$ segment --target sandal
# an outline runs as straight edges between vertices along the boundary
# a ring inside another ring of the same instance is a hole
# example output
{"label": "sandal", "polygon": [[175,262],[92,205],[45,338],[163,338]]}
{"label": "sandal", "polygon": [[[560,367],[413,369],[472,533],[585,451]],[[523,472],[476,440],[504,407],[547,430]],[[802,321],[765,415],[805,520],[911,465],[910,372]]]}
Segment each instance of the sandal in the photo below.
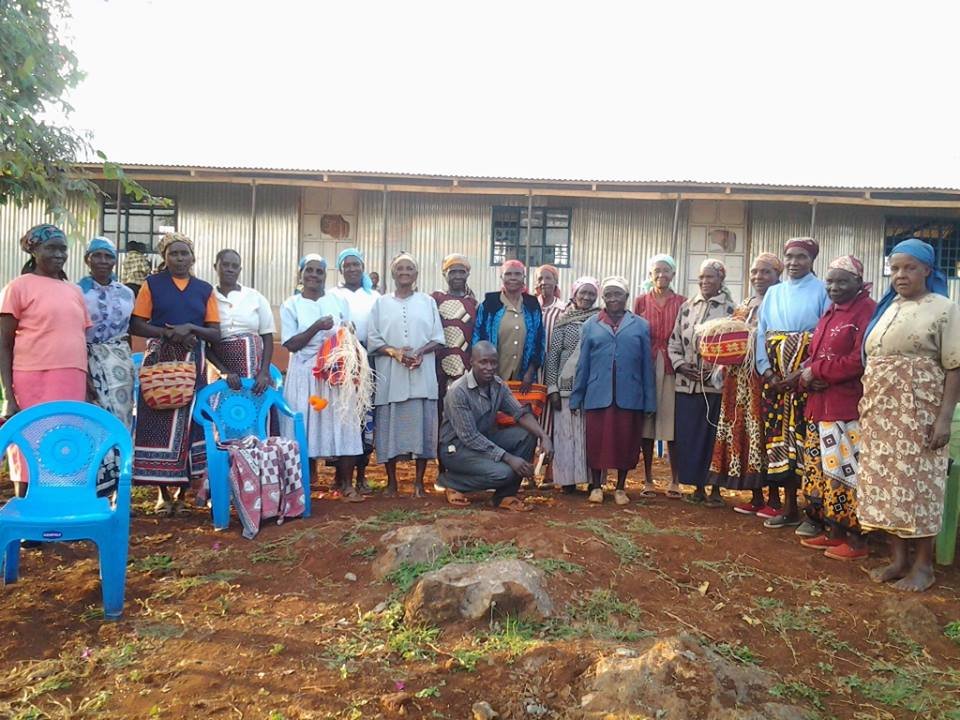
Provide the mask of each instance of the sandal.
{"label": "sandal", "polygon": [[191,513],[190,509],[186,506],[182,500],[177,500],[172,503],[172,508],[170,516],[183,517],[188,517]]}
{"label": "sandal", "polygon": [[630,503],[630,499],[628,495],[625,490],[616,489],[614,493],[614,498],[615,504],[622,506],[626,505]]}
{"label": "sandal", "polygon": [[681,490],[669,489],[664,493],[668,499],[674,499],[679,500],[683,498],[683,494]]}
{"label": "sandal", "polygon": [[172,517],[174,512],[174,505],[173,501],[167,500],[162,498],[158,499],[154,507],[154,514],[164,517]]}
{"label": "sandal", "polygon": [[653,488],[644,487],[640,494],[641,498],[654,498],[658,495]]}
{"label": "sandal", "polygon": [[704,506],[711,509],[722,508],[726,506],[723,500],[719,498],[709,497],[703,501]]}
{"label": "sandal", "polygon": [[516,512],[527,512],[532,511],[532,507],[525,504],[515,496],[508,496],[501,500],[498,506],[499,508]]}
{"label": "sandal", "polygon": [[362,495],[354,490],[343,493],[341,499],[346,502],[351,503],[359,503],[364,502],[366,498]]}
{"label": "sandal", "polygon": [[470,505],[470,500],[463,494],[454,490],[447,489],[445,492],[447,502],[452,505],[457,506],[466,506]]}

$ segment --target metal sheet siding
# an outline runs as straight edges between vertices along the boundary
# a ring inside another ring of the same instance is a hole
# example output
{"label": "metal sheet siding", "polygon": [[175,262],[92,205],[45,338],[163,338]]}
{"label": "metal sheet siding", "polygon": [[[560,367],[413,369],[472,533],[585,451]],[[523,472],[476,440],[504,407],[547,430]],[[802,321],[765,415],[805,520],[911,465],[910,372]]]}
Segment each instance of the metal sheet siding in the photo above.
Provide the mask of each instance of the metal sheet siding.
{"label": "metal sheet siding", "polygon": [[300,256],[299,217],[301,192],[298,188],[274,186],[268,187],[257,186],[257,217],[255,287],[276,307],[292,294],[297,282],[297,265]]}
{"label": "metal sheet siding", "polygon": [[[398,193],[387,196],[387,259],[391,258],[401,250],[412,252],[421,264],[419,285],[427,292],[444,286],[439,264],[445,255],[455,252],[467,254],[473,265],[470,283],[477,295],[499,288],[498,268],[490,266],[492,209],[496,205],[526,205],[526,201],[515,196],[452,196]],[[646,259],[652,254],[671,251],[674,202],[626,201],[534,197],[534,206],[572,207],[571,247],[572,253],[571,268],[561,268],[561,287],[566,291],[578,276],[591,275],[601,278],[613,274],[625,276],[635,289],[643,279]],[[383,254],[382,193],[363,191],[360,195],[356,236],[357,244],[366,253],[368,269],[377,269],[383,275]],[[685,213],[681,213],[678,231],[681,253],[685,245],[686,231]]]}
{"label": "metal sheet siding", "polygon": [[[22,267],[29,258],[20,248],[19,239],[33,226],[43,223],[53,223],[53,218],[45,210],[42,204],[36,203],[24,208],[19,208],[10,204],[0,206],[0,286],[4,286],[11,280],[20,274]],[[68,259],[65,271],[69,279],[74,282],[87,273],[83,260],[83,254],[87,241],[99,231],[99,220],[96,212],[91,212],[80,200],[69,202],[68,208],[78,219],[79,226],[79,238],[72,238],[68,245]]]}

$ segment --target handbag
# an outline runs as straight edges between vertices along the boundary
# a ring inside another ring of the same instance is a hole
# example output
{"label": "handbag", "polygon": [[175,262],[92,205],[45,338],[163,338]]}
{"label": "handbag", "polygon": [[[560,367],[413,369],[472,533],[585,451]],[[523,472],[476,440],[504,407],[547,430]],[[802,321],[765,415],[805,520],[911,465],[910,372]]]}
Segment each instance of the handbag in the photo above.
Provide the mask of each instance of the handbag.
{"label": "handbag", "polygon": [[178,409],[188,405],[193,401],[196,385],[196,365],[191,351],[184,360],[163,360],[163,350],[172,346],[164,342],[156,353],[160,360],[154,364],[142,366],[139,372],[140,391],[146,404],[154,410],[165,410]]}
{"label": "handbag", "polygon": [[[521,406],[528,405],[535,417],[539,420],[545,409],[547,398],[546,386],[541,384],[532,384],[528,393],[520,393],[521,381],[511,381],[505,383]],[[496,416],[496,424],[500,427],[509,427],[517,423],[508,413],[498,412]]]}

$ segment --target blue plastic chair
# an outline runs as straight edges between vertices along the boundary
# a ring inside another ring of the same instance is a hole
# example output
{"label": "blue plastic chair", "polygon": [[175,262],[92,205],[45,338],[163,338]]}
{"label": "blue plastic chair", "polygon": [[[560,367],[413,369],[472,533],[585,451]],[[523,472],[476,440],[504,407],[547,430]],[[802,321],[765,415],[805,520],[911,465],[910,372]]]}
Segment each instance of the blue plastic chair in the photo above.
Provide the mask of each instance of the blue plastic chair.
{"label": "blue plastic chair", "polygon": [[270,375],[276,389],[282,393],[284,382],[284,377],[280,370],[272,362],[269,367]]}
{"label": "blue plastic chair", "polygon": [[[260,395],[253,394],[254,380],[243,377],[239,391],[231,390],[224,379],[203,388],[196,396],[192,418],[203,427],[207,460],[207,470],[214,527],[220,531],[229,526],[230,496],[228,479],[229,469],[229,453],[217,447],[217,442],[253,435],[261,439],[267,439],[270,413],[271,408],[293,419],[295,439],[300,448],[305,498],[303,518],[311,515],[309,464],[308,449],[302,415],[292,411],[278,390],[269,387]],[[214,396],[219,396],[214,406]]]}
{"label": "blue plastic chair", "polygon": [[[91,540],[98,545],[104,614],[108,620],[119,619],[123,611],[129,535],[131,481],[133,450],[130,433],[119,420],[105,410],[91,404],[70,401],[40,404],[17,413],[0,428],[0,453],[12,444],[19,448],[25,460],[29,481],[26,497],[10,499],[0,510],[0,550],[3,550],[4,583],[16,582],[19,575],[20,540],[47,542]],[[98,472],[105,455],[114,448],[119,452],[120,475],[114,504],[107,498],[95,496]]]}

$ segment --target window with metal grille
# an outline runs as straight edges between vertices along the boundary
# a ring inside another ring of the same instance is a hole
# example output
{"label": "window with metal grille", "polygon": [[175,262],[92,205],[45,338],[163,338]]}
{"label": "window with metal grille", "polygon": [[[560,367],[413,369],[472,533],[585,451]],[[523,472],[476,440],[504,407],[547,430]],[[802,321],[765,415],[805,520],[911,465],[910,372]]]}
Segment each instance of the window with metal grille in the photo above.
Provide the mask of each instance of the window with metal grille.
{"label": "window with metal grille", "polygon": [[492,222],[491,265],[498,265],[509,259],[518,259],[530,268],[549,263],[558,267],[569,267],[571,258],[570,244],[571,208],[536,207],[532,208],[532,221],[528,222],[528,212],[526,207],[495,206],[493,210]]}
{"label": "window with metal grille", "polygon": [[126,197],[122,199],[118,213],[116,197],[109,197],[104,200],[101,218],[102,234],[116,242],[120,251],[126,251],[130,242],[134,241],[142,243],[148,253],[156,252],[154,246],[166,228],[175,228],[177,223],[177,205],[174,199],[160,199],[162,204],[137,201]]}
{"label": "window with metal grille", "polygon": [[915,237],[929,243],[935,250],[938,267],[950,278],[960,277],[960,220],[952,219],[913,217],[887,217],[886,222],[884,253],[885,258],[889,257],[893,247],[902,240]]}

